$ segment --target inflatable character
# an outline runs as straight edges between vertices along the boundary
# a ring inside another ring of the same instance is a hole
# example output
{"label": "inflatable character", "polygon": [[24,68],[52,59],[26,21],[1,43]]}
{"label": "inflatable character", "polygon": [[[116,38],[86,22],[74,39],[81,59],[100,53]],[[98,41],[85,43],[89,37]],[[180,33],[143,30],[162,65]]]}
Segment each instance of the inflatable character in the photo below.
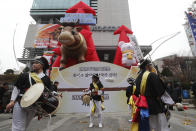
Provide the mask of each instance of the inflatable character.
{"label": "inflatable character", "polygon": [[136,52],[134,48],[134,43],[130,41],[129,36],[128,38],[127,34],[133,34],[133,32],[125,26],[124,25],[120,26],[116,31],[115,30],[113,34],[115,35],[120,34],[118,44],[116,51],[115,57],[113,63],[115,64],[126,68],[129,69],[130,69],[132,65],[133,66],[137,65],[137,61]]}
{"label": "inflatable character", "polygon": [[[56,22],[60,25],[64,24],[66,25],[63,25],[62,33],[61,35],[63,36],[62,38],[62,42],[59,41],[58,44],[57,48],[53,49],[54,52],[57,57],[52,65],[52,67],[62,67],[64,66],[66,68],[74,65],[78,63],[78,62],[89,61],[99,61],[99,58],[96,51],[93,40],[92,36],[92,32],[90,31],[90,27],[87,25],[76,25],[75,23],[75,26],[66,24],[64,23]],[[64,33],[63,32],[67,30],[67,26],[71,26],[73,31],[75,35],[71,34],[73,33],[72,30],[69,34],[69,36],[73,35],[72,39],[76,40],[80,39],[82,44],[78,43],[77,44],[79,44],[78,47],[75,42],[71,47],[72,49],[74,49],[74,52],[73,51],[70,53],[76,54],[75,58],[73,59],[74,54],[73,56],[72,54],[70,59],[66,54],[63,56],[64,53],[62,52],[61,51],[61,46],[63,45],[62,49],[68,46],[63,46],[67,44],[63,44],[62,45],[63,40],[65,43],[68,41],[64,41]],[[78,3],[66,10],[66,13],[90,13],[96,16],[96,12],[90,7],[83,2],[81,1]],[[80,52],[80,50],[84,51],[84,52],[80,54],[76,52],[79,50],[75,50],[77,48],[81,47],[81,45],[83,45],[82,49],[79,49]],[[86,47],[87,45],[86,53],[84,48],[85,46],[85,42],[86,40]],[[60,64],[60,59],[63,61]],[[82,39],[80,38],[84,38],[84,42]],[[62,57],[65,57],[64,58],[61,59],[61,56]],[[83,37],[80,36],[82,35]],[[76,46],[73,48],[72,47]],[[85,53],[85,58],[84,56]],[[81,28],[83,29],[80,29]]]}
{"label": "inflatable character", "polygon": [[82,28],[80,27],[75,27],[73,23],[71,24],[65,25],[67,24],[61,24],[64,26],[61,26],[61,32],[58,38],[58,40],[61,44],[60,51],[61,49],[61,54],[60,67],[64,67],[67,64],[68,58],[72,58],[76,60],[77,60],[78,63],[86,61],[85,60],[85,56],[87,51],[87,47],[86,42],[83,36],[83,35],[80,34],[80,32]]}
{"label": "inflatable character", "polygon": [[122,64],[127,67],[134,65],[136,62],[136,56],[134,52],[135,52],[134,48],[132,44],[130,42],[126,43],[124,41],[120,41],[118,46],[120,47],[122,54]]}

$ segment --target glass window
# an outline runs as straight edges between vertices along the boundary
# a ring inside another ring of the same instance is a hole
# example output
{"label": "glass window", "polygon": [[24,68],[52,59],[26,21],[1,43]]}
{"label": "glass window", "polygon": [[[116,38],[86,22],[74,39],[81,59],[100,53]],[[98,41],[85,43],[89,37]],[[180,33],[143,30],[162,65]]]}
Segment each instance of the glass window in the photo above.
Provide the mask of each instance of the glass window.
{"label": "glass window", "polygon": [[32,7],[32,9],[67,9],[71,7],[75,4],[79,2],[79,1],[83,1],[85,3],[90,6],[90,0],[34,0]]}

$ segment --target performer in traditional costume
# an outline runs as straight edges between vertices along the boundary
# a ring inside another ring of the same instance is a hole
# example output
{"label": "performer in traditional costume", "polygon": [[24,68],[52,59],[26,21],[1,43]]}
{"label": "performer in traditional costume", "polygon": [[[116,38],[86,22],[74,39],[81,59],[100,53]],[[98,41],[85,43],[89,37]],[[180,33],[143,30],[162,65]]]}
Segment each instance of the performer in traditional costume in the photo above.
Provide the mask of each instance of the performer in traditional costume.
{"label": "performer in traditional costume", "polygon": [[127,79],[127,82],[130,84],[126,89],[127,102],[128,106],[129,113],[131,114],[131,119],[128,121],[131,122],[132,120],[132,107],[131,109],[132,105],[133,104],[129,104],[131,103],[130,99],[131,97],[134,93],[136,88],[135,83],[134,81],[136,80],[131,77]]}
{"label": "performer in traditional costume", "polygon": [[168,125],[168,121],[167,123],[166,117],[164,113],[164,108],[162,100],[161,102],[161,97],[164,93],[165,92],[165,88],[162,81],[161,80],[158,76],[158,75],[152,72],[151,72],[153,67],[151,61],[147,60],[143,60],[140,65],[140,67],[141,71],[136,80],[136,88],[135,95],[139,97],[136,103],[137,109],[136,113],[133,119],[133,121],[138,121],[139,125],[139,131],[153,131],[151,130],[158,131],[167,131],[169,130]]}
{"label": "performer in traditional costume", "polygon": [[7,105],[6,109],[9,110],[13,107],[14,107],[13,111],[12,130],[13,131],[26,131],[27,128],[31,121],[35,115],[35,110],[33,106],[28,107],[26,108],[22,108],[20,104],[21,99],[25,92],[33,85],[40,82],[44,84],[44,86],[52,92],[54,90],[50,80],[48,76],[44,74],[46,73],[46,71],[49,67],[48,62],[44,57],[40,57],[40,58],[35,59],[32,66],[33,72],[31,73],[21,73],[17,79],[15,85],[14,89],[13,89],[10,103]]}
{"label": "performer in traditional costume", "polygon": [[89,126],[90,128],[93,127],[94,114],[97,113],[98,115],[98,121],[100,129],[102,126],[103,128],[102,123],[102,111],[104,108],[103,103],[102,105],[103,100],[104,88],[100,80],[99,81],[99,77],[98,74],[96,74],[92,76],[92,83],[90,85],[89,89],[91,93],[89,94],[91,94],[90,109],[90,122]]}

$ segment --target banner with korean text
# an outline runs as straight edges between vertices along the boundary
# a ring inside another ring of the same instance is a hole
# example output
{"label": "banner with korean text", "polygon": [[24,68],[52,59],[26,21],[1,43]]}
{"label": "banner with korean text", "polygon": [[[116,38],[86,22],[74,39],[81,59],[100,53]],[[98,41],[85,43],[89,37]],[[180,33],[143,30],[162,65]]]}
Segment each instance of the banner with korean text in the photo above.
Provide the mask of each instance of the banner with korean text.
{"label": "banner with korean text", "polygon": [[192,18],[194,17],[192,15],[187,13],[186,11],[185,13],[186,15],[189,23],[190,29],[191,27],[192,37],[194,40],[193,41],[194,43],[195,44],[191,45],[191,47],[193,51],[193,55],[196,56],[196,18]]}
{"label": "banner with korean text", "polygon": [[90,107],[82,105],[81,95],[83,94],[83,90],[89,88],[89,86],[92,81],[92,75],[94,74],[98,74],[101,81],[103,85],[105,90],[104,93],[104,104],[106,108],[107,109],[103,112],[124,112],[128,111],[128,109],[126,101],[127,99],[125,91],[126,87],[129,86],[127,79],[129,77],[134,77],[137,73],[135,67],[130,70],[120,66],[105,62],[83,62],[85,63],[78,64],[62,70],[59,70],[59,68],[54,68],[52,69],[50,77],[52,81],[58,81],[59,85],[58,90],[63,93],[62,104],[61,108],[59,109],[58,113],[70,113],[85,112],[89,112],[90,108]]}

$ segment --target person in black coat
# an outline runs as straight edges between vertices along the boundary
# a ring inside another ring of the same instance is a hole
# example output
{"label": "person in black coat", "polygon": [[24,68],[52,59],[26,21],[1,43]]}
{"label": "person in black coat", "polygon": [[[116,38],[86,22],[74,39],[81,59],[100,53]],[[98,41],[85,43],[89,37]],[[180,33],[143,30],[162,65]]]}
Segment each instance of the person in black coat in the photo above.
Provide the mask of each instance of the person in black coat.
{"label": "person in black coat", "polygon": [[192,80],[192,87],[191,88],[193,92],[193,94],[196,100],[196,82],[195,81],[193,82]]}
{"label": "person in black coat", "polygon": [[[130,105],[129,104],[130,97],[133,95],[133,86],[135,85],[134,81],[135,83],[135,79],[131,77],[127,79],[127,81],[130,85],[126,88],[126,93],[128,108],[130,115],[132,111],[130,110],[132,110]],[[128,121],[130,122],[133,120],[131,119]]]}
{"label": "person in black coat", "polygon": [[36,111],[34,107],[32,106],[31,106],[27,108],[22,108],[20,104],[20,101],[25,92],[33,85],[38,81],[43,83],[45,88],[44,89],[48,91],[54,91],[53,85],[52,85],[49,77],[45,74],[47,69],[49,68],[48,62],[44,57],[40,57],[35,59],[32,66],[33,72],[30,73],[24,72],[20,74],[16,81],[14,89],[13,88],[11,99],[9,104],[7,105],[6,110],[8,111],[13,107],[14,107],[13,112],[12,127],[12,131],[26,131],[27,128],[31,121],[35,115]]}
{"label": "person in black coat", "polygon": [[182,99],[182,95],[181,97],[182,93],[182,92],[179,84],[177,83],[176,83],[172,92],[172,95],[171,95],[175,103],[181,103]]}
{"label": "person in black coat", "polygon": [[4,98],[3,100],[4,96],[4,95],[7,90],[6,87],[5,89],[6,84],[5,82],[1,88],[0,86],[0,113],[4,113],[5,106],[4,105]]}
{"label": "person in black coat", "polygon": [[136,80],[134,79],[130,77],[130,78],[127,79],[127,81],[130,85],[126,88],[126,93],[127,101],[127,105],[129,102],[129,98],[130,100],[131,95],[133,95],[133,86],[135,85],[134,81]]}
{"label": "person in black coat", "polygon": [[166,90],[169,94],[171,97],[173,90],[173,88],[171,82],[168,82],[166,86]]}
{"label": "person in black coat", "polygon": [[2,107],[2,112],[5,112],[6,106],[9,102],[10,96],[9,90],[9,86],[7,82],[6,82],[2,84],[4,85],[3,86],[1,92],[2,90],[2,97],[1,95],[2,99],[1,97],[2,103],[2,105],[1,103]]}
{"label": "person in black coat", "polygon": [[[173,92],[173,88],[171,82],[168,82],[166,86],[166,90],[171,97],[172,97]],[[173,110],[173,105],[170,105],[169,108],[171,110]]]}
{"label": "person in black coat", "polygon": [[146,84],[146,88],[144,92],[144,96],[145,96],[147,101],[149,113],[150,116],[149,117],[150,130],[161,131],[167,131],[168,129],[168,123],[165,116],[164,111],[163,103],[161,101],[161,97],[164,93],[166,89],[165,88],[164,84],[157,74],[153,73],[152,71],[153,69],[151,61],[146,59],[147,60],[142,60],[140,66],[140,72],[135,82],[136,84],[136,89],[135,94],[138,98],[140,94],[140,87],[143,75],[145,72],[149,72],[149,74],[147,77]]}
{"label": "person in black coat", "polygon": [[[94,74],[92,77],[92,83],[90,84],[89,91],[91,92],[90,95],[91,93],[90,109],[90,122],[89,127],[92,128],[94,124],[93,125],[94,118],[94,114],[97,113],[98,115],[98,119],[99,127],[101,128],[103,126],[102,123],[102,109],[101,105],[102,101],[102,97],[104,94],[104,88],[99,78],[99,75],[98,74]],[[95,111],[93,112],[92,110],[94,107]]]}
{"label": "person in black coat", "polygon": [[54,83],[54,91],[56,91],[57,93],[59,83],[60,82],[56,81]]}

